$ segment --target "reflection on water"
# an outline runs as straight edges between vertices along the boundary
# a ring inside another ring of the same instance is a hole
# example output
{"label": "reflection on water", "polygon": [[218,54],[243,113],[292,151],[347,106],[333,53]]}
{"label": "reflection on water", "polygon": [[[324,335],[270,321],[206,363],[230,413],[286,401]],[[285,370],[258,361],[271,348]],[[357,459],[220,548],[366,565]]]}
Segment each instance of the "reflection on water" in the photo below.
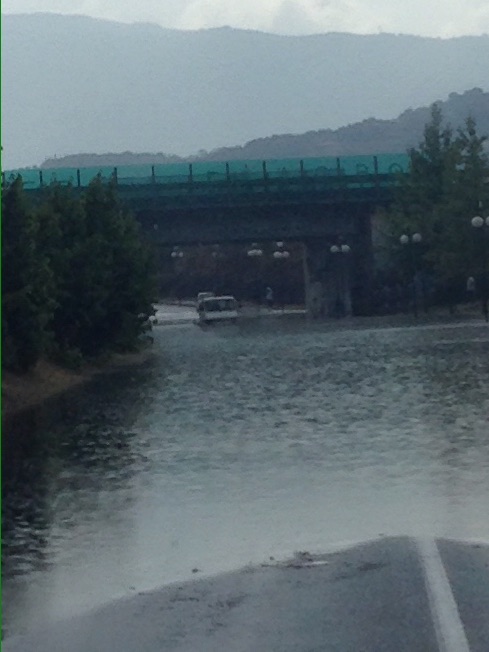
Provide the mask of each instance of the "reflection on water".
{"label": "reflection on water", "polygon": [[4,623],[10,632],[136,591],[191,577],[193,569],[211,573],[303,549],[324,550],[346,541],[361,540],[385,534],[421,534],[489,539],[489,506],[488,368],[489,334],[484,326],[336,330],[323,326],[271,319],[203,331],[192,325],[159,328],[154,337],[161,356],[147,367],[102,380],[80,397],[76,411],[58,427],[41,432],[30,442],[22,464],[14,463],[4,471]]}

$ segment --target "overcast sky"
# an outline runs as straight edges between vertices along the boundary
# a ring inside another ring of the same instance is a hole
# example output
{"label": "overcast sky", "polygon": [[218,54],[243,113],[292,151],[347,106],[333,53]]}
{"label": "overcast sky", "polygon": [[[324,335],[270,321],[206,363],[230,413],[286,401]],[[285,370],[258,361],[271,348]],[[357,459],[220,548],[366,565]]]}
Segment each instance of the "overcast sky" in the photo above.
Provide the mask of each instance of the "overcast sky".
{"label": "overcast sky", "polygon": [[489,34],[489,0],[137,0],[31,0],[2,0],[2,13],[50,12],[68,14],[80,14],[124,22],[153,22],[165,27],[183,29],[198,29],[227,25],[233,27],[285,34],[303,34],[335,31],[357,33],[399,33],[438,37]]}

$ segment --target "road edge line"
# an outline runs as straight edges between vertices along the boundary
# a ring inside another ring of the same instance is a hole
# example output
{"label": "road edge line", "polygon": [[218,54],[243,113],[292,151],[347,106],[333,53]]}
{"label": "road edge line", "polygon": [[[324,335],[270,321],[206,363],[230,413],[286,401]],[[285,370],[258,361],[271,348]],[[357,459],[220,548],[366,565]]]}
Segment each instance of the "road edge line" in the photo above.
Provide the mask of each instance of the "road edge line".
{"label": "road edge line", "polygon": [[452,590],[435,539],[417,539],[416,544],[423,568],[426,589],[428,596],[432,619],[434,626],[440,652],[471,652],[464,628]]}

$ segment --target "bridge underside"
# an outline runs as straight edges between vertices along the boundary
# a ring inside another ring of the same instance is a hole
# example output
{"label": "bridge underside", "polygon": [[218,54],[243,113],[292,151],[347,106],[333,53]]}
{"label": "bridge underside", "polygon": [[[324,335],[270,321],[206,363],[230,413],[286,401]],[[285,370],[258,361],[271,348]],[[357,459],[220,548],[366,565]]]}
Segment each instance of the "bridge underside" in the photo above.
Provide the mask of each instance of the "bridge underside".
{"label": "bridge underside", "polygon": [[[322,203],[304,205],[278,204],[207,207],[166,210],[149,209],[137,211],[137,218],[145,234],[156,244],[162,246],[180,246],[200,244],[250,243],[277,240],[302,242],[304,246],[304,269],[306,306],[311,317],[342,316],[350,314],[368,314],[370,310],[372,266],[371,216],[377,206],[363,202],[327,205]],[[350,254],[332,254],[329,248],[342,243],[350,245]]]}
{"label": "bridge underside", "polygon": [[[274,204],[255,205],[240,205],[178,209],[148,209],[135,211],[138,220],[144,232],[156,243],[163,246],[181,246],[197,244],[250,243],[255,241],[278,240],[303,241],[320,237],[335,240],[342,237],[353,241],[364,234],[365,224],[370,222],[370,218],[375,209],[375,205],[363,204],[326,205],[322,203],[304,205]],[[362,245],[370,246],[369,242]]]}

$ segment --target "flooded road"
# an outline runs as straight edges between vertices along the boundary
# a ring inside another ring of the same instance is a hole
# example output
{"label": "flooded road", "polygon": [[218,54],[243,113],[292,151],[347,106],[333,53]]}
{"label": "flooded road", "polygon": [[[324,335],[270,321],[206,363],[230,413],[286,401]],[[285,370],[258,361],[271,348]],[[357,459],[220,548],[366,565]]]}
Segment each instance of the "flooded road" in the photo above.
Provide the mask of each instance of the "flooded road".
{"label": "flooded road", "polygon": [[22,464],[5,470],[3,595],[4,625],[8,635],[115,599],[172,582],[292,555],[296,551],[326,552],[346,543],[386,536],[427,536],[489,541],[489,332],[486,324],[377,328],[335,328],[294,319],[266,318],[203,330],[188,322],[154,328],[155,360],[146,367],[100,380],[80,397],[76,409],[60,424],[36,435]]}

